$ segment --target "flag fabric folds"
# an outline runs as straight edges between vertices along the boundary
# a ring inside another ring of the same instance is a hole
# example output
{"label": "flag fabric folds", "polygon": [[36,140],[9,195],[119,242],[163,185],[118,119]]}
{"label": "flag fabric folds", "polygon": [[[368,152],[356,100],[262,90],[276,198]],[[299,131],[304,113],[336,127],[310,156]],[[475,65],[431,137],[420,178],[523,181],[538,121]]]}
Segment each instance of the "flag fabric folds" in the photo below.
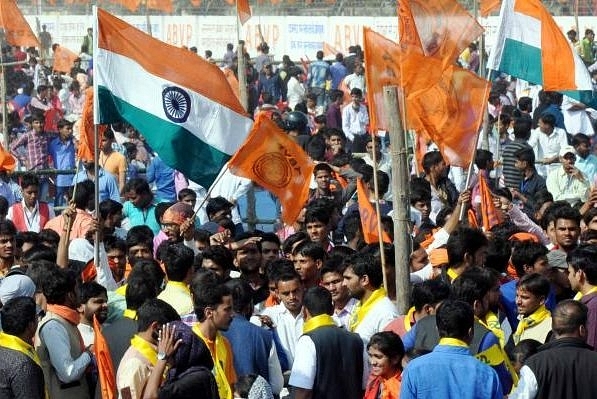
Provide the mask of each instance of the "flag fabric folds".
{"label": "flag fabric folds", "polygon": [[461,51],[483,33],[483,29],[472,15],[455,0],[401,0],[410,2],[410,7],[425,55],[442,59],[445,65],[453,64],[458,57]]}
{"label": "flag fabric folds", "polygon": [[[77,158],[82,161],[88,161],[86,162],[94,161],[95,148],[94,141],[94,112],[93,105],[94,93],[93,88],[90,87],[85,90],[85,100],[81,118],[78,126],[79,128],[79,143],[77,147]],[[98,125],[98,141],[100,141],[104,131],[107,129],[107,125]]]}
{"label": "flag fabric folds", "polygon": [[480,15],[483,17],[487,17],[493,11],[499,8],[500,6],[500,1],[502,0],[480,0]]}
{"label": "flag fabric folds", "polygon": [[304,150],[271,120],[264,113],[259,114],[247,139],[230,161],[228,165],[232,173],[249,179],[277,196],[282,206],[282,218],[287,223],[294,223],[308,198],[309,186],[314,166]]}
{"label": "flag fabric folds", "polygon": [[[379,226],[378,221],[377,214],[373,206],[369,201],[369,196],[362,180],[358,177],[357,182],[357,192],[359,213],[363,232],[363,236],[366,243],[376,243],[380,241],[378,227]],[[391,243],[391,240],[387,233],[382,231],[382,240],[387,243]]]}
{"label": "flag fabric folds", "polygon": [[488,68],[509,74],[532,83],[542,85],[544,90],[553,91],[592,91],[592,84],[590,76],[580,57],[571,46],[549,12],[539,0],[503,0],[501,10],[496,42],[488,62]]}
{"label": "flag fabric folds", "polygon": [[483,230],[487,232],[494,226],[500,223],[500,219],[493,200],[493,196],[487,182],[486,177],[480,172],[478,176],[479,180],[479,189],[481,200],[481,217]]}
{"label": "flag fabric folds", "polygon": [[75,59],[79,58],[77,54],[65,47],[59,45],[54,49],[53,56],[54,59],[52,68],[55,71],[67,73],[70,73],[74,63]]}
{"label": "flag fabric folds", "polygon": [[236,4],[238,17],[241,23],[241,25],[244,25],[251,17],[251,11],[248,0],[236,0]]}
{"label": "flag fabric folds", "polygon": [[106,399],[116,399],[116,376],[108,345],[101,331],[101,326],[94,315],[93,326],[95,338],[94,345],[95,359],[97,363],[98,373],[98,386],[101,390],[101,398]]}
{"label": "flag fabric folds", "polygon": [[15,0],[2,0],[0,3],[0,27],[4,30],[6,43],[14,46],[31,47],[40,47],[40,43],[18,7]]}
{"label": "flag fabric folds", "polygon": [[96,102],[95,123],[111,123],[121,120],[126,120],[139,130],[165,163],[204,187],[210,187],[219,172],[243,142],[248,134],[252,123],[230,86],[221,70],[216,66],[186,50],[163,43],[103,10],[98,8],[96,22],[97,44],[94,50],[94,84],[97,97]]}
{"label": "flag fabric folds", "polygon": [[146,0],[147,2],[147,7],[150,9],[159,10],[168,13],[172,13],[173,9],[173,0]]}
{"label": "flag fabric folds", "polygon": [[399,35],[398,39],[398,43],[403,51],[407,53],[413,51],[421,53],[423,50],[420,37],[412,13],[409,0],[402,0],[398,2],[397,10],[398,20],[398,31]]}

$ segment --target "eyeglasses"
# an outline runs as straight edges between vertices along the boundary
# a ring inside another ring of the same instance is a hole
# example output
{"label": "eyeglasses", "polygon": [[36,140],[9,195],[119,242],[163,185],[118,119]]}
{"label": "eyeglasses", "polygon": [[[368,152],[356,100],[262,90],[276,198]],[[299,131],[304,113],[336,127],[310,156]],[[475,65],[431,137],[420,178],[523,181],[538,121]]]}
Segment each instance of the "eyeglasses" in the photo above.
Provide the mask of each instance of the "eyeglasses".
{"label": "eyeglasses", "polygon": [[178,225],[173,223],[169,223],[165,224],[163,222],[161,225],[161,229],[164,230],[173,230],[178,227]]}

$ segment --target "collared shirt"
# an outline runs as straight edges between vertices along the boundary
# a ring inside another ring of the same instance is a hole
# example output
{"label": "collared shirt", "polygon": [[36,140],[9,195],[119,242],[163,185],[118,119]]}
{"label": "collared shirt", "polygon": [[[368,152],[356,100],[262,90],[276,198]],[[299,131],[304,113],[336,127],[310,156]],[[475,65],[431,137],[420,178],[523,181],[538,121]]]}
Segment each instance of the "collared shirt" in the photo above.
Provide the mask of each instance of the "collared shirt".
{"label": "collared shirt", "polygon": [[[555,127],[550,135],[541,132],[539,128],[533,130],[527,143],[534,149],[536,160],[541,160],[547,158],[551,158],[559,155],[559,150],[568,145],[566,130]],[[538,173],[545,178],[549,172],[561,166],[560,162],[556,162],[548,165],[536,164]]]}
{"label": "collared shirt", "polygon": [[[113,175],[107,173],[102,169],[100,167],[98,171],[99,175],[99,200],[100,202],[106,199],[111,199],[117,202],[121,202],[118,184],[116,180]],[[86,170],[80,170],[77,175],[73,178],[73,184],[81,182],[86,180],[90,180],[94,181],[98,180],[89,175]]]}
{"label": "collared shirt", "polygon": [[150,204],[149,208],[142,209],[135,207],[130,201],[126,201],[123,205],[123,216],[128,219],[128,225],[131,227],[142,225],[147,225],[153,231],[154,235],[157,235],[161,229],[160,225],[157,221],[155,215],[155,204]]}
{"label": "collared shirt", "polygon": [[327,80],[330,74],[330,67],[328,63],[322,60],[316,60],[310,64],[308,80],[308,87],[315,87],[324,88]]}
{"label": "collared shirt", "polygon": [[[21,202],[25,224],[27,231],[31,231],[39,233],[46,226],[40,226],[40,218],[39,203],[37,200],[33,210],[29,210],[25,204],[23,199]],[[52,206],[48,205],[48,221],[56,216]],[[12,221],[14,217],[14,211],[12,205],[8,210],[6,218]]]}
{"label": "collared shirt", "polygon": [[[93,218],[89,213],[85,211],[80,209],[76,209],[76,216],[74,221],[72,225],[70,238],[73,240],[76,238],[85,238],[86,234],[94,223]],[[55,231],[60,235],[64,234],[64,230],[66,226],[64,222],[64,218],[60,215],[49,220],[44,228],[51,229]]]}
{"label": "collared shirt", "polygon": [[332,89],[338,89],[338,87],[347,74],[347,70],[345,66],[340,62],[334,62],[330,67],[330,73],[332,81],[331,85]]}
{"label": "collared shirt", "polygon": [[332,316],[337,325],[346,329],[349,330],[349,326],[352,313],[358,301],[354,298],[350,298],[344,307],[339,311],[335,309]]}
{"label": "collared shirt", "polygon": [[386,326],[397,317],[400,316],[395,306],[388,297],[384,297],[375,303],[363,318],[354,331],[356,333],[360,335],[366,347],[372,335],[378,332],[383,331]]}
{"label": "collared shirt", "polygon": [[32,130],[25,134],[24,134],[11,143],[10,148],[11,152],[15,153],[18,148],[22,146],[26,146],[26,166],[28,170],[42,169],[47,168],[48,148],[48,143],[47,136],[43,133],[37,134]]}
{"label": "collared shirt", "polygon": [[343,109],[342,114],[342,128],[348,140],[352,141],[355,136],[362,135],[366,134],[366,128],[369,123],[369,118],[367,110],[364,105],[360,104],[358,111],[353,108],[352,104],[349,104]]}
{"label": "collared shirt", "polygon": [[273,322],[282,346],[287,356],[290,367],[294,361],[296,344],[299,338],[303,333],[303,328],[304,320],[301,312],[295,318],[286,308],[283,303],[264,309],[263,315],[270,317]]}
{"label": "collared shirt", "polygon": [[134,347],[130,346],[123,356],[117,371],[116,378],[116,383],[120,398],[126,397],[121,394],[123,389],[129,389],[131,394],[131,399],[141,399],[145,386],[153,368],[153,367],[149,360],[144,356]]}
{"label": "collared shirt", "polygon": [[555,201],[565,200],[571,202],[572,205],[577,202],[585,202],[588,197],[588,192],[590,188],[590,182],[584,175],[582,180],[567,173],[561,165],[557,169],[550,172],[546,180],[546,184],[548,191],[552,194]]}
{"label": "collared shirt", "polygon": [[[58,136],[49,143],[48,152],[53,161],[54,167],[55,169],[64,170],[74,169],[76,165],[75,162],[75,152],[73,140],[62,141]],[[75,174],[58,174],[56,177],[56,185],[60,187],[68,187],[72,185],[72,180]]]}
{"label": "collared shirt", "polygon": [[358,75],[354,73],[352,73],[344,78],[344,82],[349,90],[351,90],[354,88],[358,88],[362,90],[363,94],[365,94],[366,90],[366,83],[364,74]]}
{"label": "collared shirt", "polygon": [[574,165],[589,179],[590,183],[594,181],[597,175],[597,158],[594,154],[590,154],[585,158],[578,156]]}
{"label": "collared shirt", "polygon": [[176,202],[176,196],[175,183],[174,176],[175,170],[167,165],[157,156],[155,156],[147,168],[147,179],[148,183],[155,183],[156,189],[155,195],[158,200]]}
{"label": "collared shirt", "polygon": [[93,327],[90,325],[82,323],[80,323],[76,326],[81,334],[85,347],[87,347],[90,345],[94,344],[95,338],[95,333]]}

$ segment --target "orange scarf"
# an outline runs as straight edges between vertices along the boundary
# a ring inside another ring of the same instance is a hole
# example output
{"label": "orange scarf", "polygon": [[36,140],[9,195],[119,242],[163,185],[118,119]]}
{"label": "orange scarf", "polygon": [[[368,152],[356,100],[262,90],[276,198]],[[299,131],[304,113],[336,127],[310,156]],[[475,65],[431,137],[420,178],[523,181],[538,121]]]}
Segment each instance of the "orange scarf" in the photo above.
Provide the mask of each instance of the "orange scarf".
{"label": "orange scarf", "polygon": [[380,376],[371,376],[367,385],[366,391],[364,395],[364,399],[395,399],[399,398],[401,386],[401,371],[399,370],[394,375],[387,379]]}
{"label": "orange scarf", "polygon": [[48,304],[47,306],[47,310],[55,314],[56,314],[75,326],[79,325],[80,318],[79,313],[75,310],[64,305]]}

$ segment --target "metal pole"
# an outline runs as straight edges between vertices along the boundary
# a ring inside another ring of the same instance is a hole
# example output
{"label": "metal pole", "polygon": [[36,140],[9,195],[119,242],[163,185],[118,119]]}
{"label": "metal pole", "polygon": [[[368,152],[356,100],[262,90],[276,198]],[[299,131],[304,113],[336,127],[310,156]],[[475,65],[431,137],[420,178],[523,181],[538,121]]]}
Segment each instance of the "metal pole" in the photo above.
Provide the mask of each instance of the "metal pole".
{"label": "metal pole", "polygon": [[410,279],[409,258],[412,242],[410,237],[409,196],[409,171],[407,158],[408,152],[401,120],[401,113],[395,111],[399,108],[397,86],[384,86],[384,111],[388,118],[388,131],[391,143],[391,152],[393,201],[394,243],[396,278],[396,305],[400,314],[406,314],[409,307],[410,291]]}
{"label": "metal pole", "polygon": [[383,275],[383,284],[386,291],[388,286],[386,272],[387,268],[384,248],[383,237],[383,232],[381,220],[380,206],[379,202],[380,198],[379,199],[378,179],[377,175],[378,169],[376,155],[377,147],[376,142],[377,136],[375,131],[373,134],[372,144],[373,148],[372,152],[373,166],[373,181],[374,185],[375,205],[376,214],[378,231],[378,242],[380,249],[380,257]]}
{"label": "metal pole", "polygon": [[[239,85],[240,102],[243,106],[245,110],[248,110],[248,101],[247,84],[246,67],[244,55],[244,45],[239,38],[237,48],[237,66],[238,70],[237,74]],[[238,31],[237,35],[240,35],[240,27],[237,22],[237,27]]]}
{"label": "metal pole", "polygon": [[6,78],[4,60],[4,56],[0,50],[0,71],[1,75],[0,88],[0,93],[2,104],[2,118],[3,144],[4,148],[8,148],[9,140],[9,134],[7,126],[7,112],[6,101],[7,97],[6,88]]}
{"label": "metal pole", "polygon": [[[98,125],[94,124],[94,178],[95,176],[94,193],[95,215],[98,221],[100,220],[99,207],[99,144],[98,129]],[[104,227],[100,223],[96,232],[95,231],[94,246],[94,263],[98,268],[99,262],[99,245],[100,229]]]}

